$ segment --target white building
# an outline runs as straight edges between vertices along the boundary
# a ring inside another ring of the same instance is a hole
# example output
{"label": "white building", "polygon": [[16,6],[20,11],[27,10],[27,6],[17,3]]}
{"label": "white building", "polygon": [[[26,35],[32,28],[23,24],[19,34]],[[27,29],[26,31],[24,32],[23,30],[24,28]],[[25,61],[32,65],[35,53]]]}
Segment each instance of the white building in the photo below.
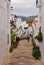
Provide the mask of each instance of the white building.
{"label": "white building", "polygon": [[22,21],[21,18],[17,18],[16,25],[16,27],[18,31],[18,34],[21,38],[21,34],[22,36],[25,31],[25,28],[28,27],[28,23],[27,25],[26,21]]}
{"label": "white building", "polygon": [[0,0],[0,65],[1,65],[1,64],[3,60],[6,56],[9,51],[10,43],[10,26],[9,15],[9,10],[10,12],[9,8],[10,10],[9,4],[10,6],[10,0]]}
{"label": "white building", "polygon": [[40,26],[40,22],[38,21],[38,17],[34,19],[32,24],[34,32],[34,37],[38,35],[39,30]]}
{"label": "white building", "polygon": [[21,18],[18,18],[16,22],[17,29],[18,28],[22,27],[23,31],[25,27],[28,27],[28,23],[27,25],[26,21],[22,21]]}
{"label": "white building", "polygon": [[36,0],[36,5],[39,9],[39,21],[41,25],[41,29],[43,36],[43,42],[39,44],[41,52],[41,60],[44,64],[44,0]]}
{"label": "white building", "polygon": [[15,14],[14,13],[10,13],[10,21],[15,21],[14,18]]}

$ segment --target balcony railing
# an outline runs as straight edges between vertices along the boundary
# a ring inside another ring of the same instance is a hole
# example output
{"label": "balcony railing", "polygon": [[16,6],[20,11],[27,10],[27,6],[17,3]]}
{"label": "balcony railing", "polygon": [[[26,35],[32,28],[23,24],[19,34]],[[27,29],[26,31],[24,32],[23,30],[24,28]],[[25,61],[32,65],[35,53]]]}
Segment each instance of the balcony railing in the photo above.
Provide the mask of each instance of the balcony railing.
{"label": "balcony railing", "polygon": [[4,1],[11,2],[11,0],[10,0],[6,0]]}
{"label": "balcony railing", "polygon": [[36,0],[36,5],[37,7],[41,7],[41,0]]}
{"label": "balcony railing", "polygon": [[10,2],[11,2],[11,0],[7,0]]}
{"label": "balcony railing", "polygon": [[36,0],[36,6],[38,4],[38,0]]}

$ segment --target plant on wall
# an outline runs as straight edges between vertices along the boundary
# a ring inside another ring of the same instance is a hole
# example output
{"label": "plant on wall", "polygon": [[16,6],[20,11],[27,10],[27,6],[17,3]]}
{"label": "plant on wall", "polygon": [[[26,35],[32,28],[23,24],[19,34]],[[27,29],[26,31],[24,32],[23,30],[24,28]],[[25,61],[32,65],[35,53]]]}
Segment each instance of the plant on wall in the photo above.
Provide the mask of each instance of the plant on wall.
{"label": "plant on wall", "polygon": [[32,43],[33,47],[32,50],[32,54],[35,59],[40,59],[41,55],[40,49],[39,48],[36,44],[34,39],[32,39]]}
{"label": "plant on wall", "polygon": [[9,52],[12,52],[15,47],[16,49],[18,44],[16,42],[16,35],[11,28],[11,46],[9,50]]}
{"label": "plant on wall", "polygon": [[41,33],[41,28],[40,26],[38,36],[35,37],[35,39],[36,39],[40,42],[44,41],[43,40],[42,31]]}
{"label": "plant on wall", "polygon": [[16,35],[11,28],[11,44],[14,43],[16,36]]}

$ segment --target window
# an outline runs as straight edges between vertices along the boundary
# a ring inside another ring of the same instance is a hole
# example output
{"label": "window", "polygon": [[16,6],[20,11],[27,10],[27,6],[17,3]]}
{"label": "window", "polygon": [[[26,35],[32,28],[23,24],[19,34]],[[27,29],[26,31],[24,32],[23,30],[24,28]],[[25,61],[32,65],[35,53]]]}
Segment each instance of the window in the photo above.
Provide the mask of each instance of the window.
{"label": "window", "polygon": [[38,4],[38,0],[36,0],[36,6]]}
{"label": "window", "polygon": [[40,23],[41,21],[41,15],[40,17]]}
{"label": "window", "polygon": [[9,34],[7,34],[7,42],[9,45]]}
{"label": "window", "polygon": [[36,0],[36,5],[39,3],[41,3],[41,0]]}
{"label": "window", "polygon": [[7,0],[10,2],[11,2],[11,0]]}

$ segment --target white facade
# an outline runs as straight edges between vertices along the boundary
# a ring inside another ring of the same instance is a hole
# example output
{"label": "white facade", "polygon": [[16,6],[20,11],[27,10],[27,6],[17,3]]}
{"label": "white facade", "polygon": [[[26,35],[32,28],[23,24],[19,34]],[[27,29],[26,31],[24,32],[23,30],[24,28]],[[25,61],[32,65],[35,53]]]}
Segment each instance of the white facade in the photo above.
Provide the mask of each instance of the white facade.
{"label": "white facade", "polygon": [[18,18],[16,22],[16,26],[17,28],[22,27],[23,31],[25,27],[28,27],[28,23],[27,25],[26,21],[22,21],[21,18]]}
{"label": "white facade", "polygon": [[[34,32],[34,37],[38,35],[39,30],[40,26],[40,21],[39,23],[38,18],[35,18],[32,24]],[[36,22],[34,24],[34,21],[38,21]]]}
{"label": "white facade", "polygon": [[[19,37],[23,36],[21,37],[26,37],[29,32],[29,34],[32,34],[33,30],[32,31],[32,27],[28,27],[28,23],[27,25],[26,21],[22,21],[21,18],[18,18],[16,22],[16,28],[18,29],[17,36]],[[28,32],[28,33],[27,33],[27,32]]]}
{"label": "white facade", "polygon": [[43,42],[39,44],[42,44],[40,45],[41,51],[41,60],[44,64],[44,0],[39,0],[38,4],[37,2],[37,6],[39,9],[39,21],[41,24],[41,29],[43,36]]}
{"label": "white facade", "polygon": [[1,65],[1,63],[9,51],[10,43],[10,27],[9,14],[9,8],[10,0],[0,0],[0,65]]}
{"label": "white facade", "polygon": [[14,17],[15,15],[15,14],[11,12],[10,15],[10,21],[15,21]]}

